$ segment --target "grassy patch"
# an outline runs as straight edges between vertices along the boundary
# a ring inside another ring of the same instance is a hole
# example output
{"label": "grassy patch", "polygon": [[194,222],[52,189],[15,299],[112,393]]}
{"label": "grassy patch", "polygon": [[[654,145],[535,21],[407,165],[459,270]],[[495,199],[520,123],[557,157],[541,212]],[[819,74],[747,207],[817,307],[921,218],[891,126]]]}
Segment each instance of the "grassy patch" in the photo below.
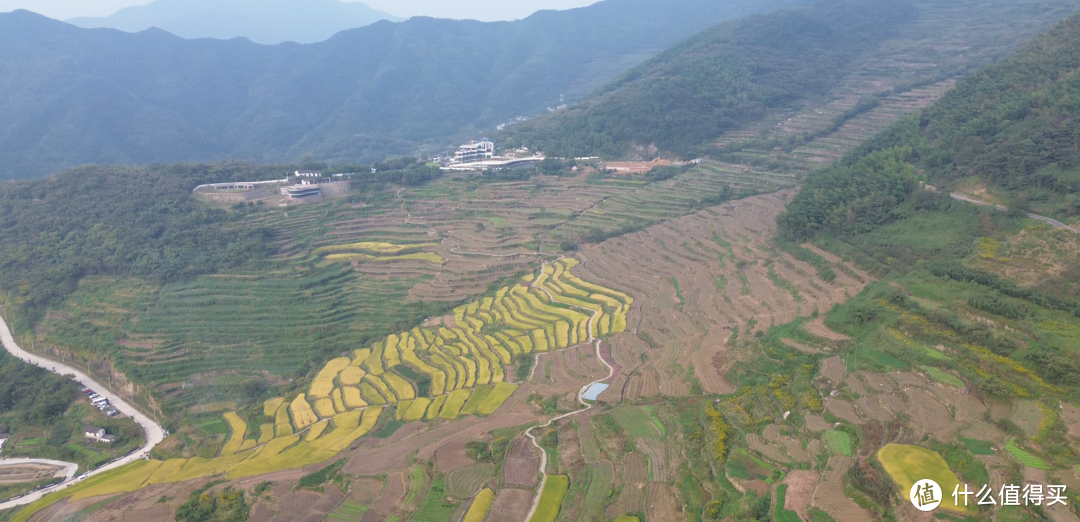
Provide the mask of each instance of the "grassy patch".
{"label": "grassy patch", "polygon": [[744,480],[768,480],[772,475],[773,469],[770,465],[751,455],[741,448],[737,448],[731,452],[726,464],[726,473],[732,477]]}
{"label": "grassy patch", "polygon": [[965,445],[970,452],[975,455],[994,455],[993,444],[989,442],[977,439],[972,439],[964,437],[958,437],[958,440]]}
{"label": "grassy patch", "polygon": [[823,438],[831,452],[837,455],[852,456],[853,452],[852,447],[852,442],[850,436],[844,432],[836,430],[828,430],[823,433]]}
{"label": "grassy patch", "polygon": [[377,433],[373,437],[383,439],[391,437],[397,430],[401,428],[404,424],[403,422],[396,419],[392,419]]}
{"label": "grassy patch", "polygon": [[[939,484],[943,492],[950,492],[959,484],[959,480],[951,470],[943,457],[937,453],[917,446],[897,444],[888,444],[879,451],[877,456],[882,465],[897,484],[902,497],[906,497],[910,489],[918,480],[927,479],[933,480]],[[976,509],[972,506],[957,506],[947,493],[945,493],[940,508],[963,513],[972,513]]]}
{"label": "grassy patch", "polygon": [[965,385],[963,381],[954,375],[937,368],[926,366],[920,366],[919,368],[926,372],[931,378],[940,382],[954,386],[963,388]]}
{"label": "grassy patch", "polygon": [[811,507],[808,512],[810,518],[810,522],[836,522],[828,513],[820,509],[815,507]]}
{"label": "grassy patch", "polygon": [[343,467],[348,459],[342,459],[337,462],[320,470],[302,477],[298,483],[299,487],[311,489],[318,488],[324,484],[336,473]]}
{"label": "grassy patch", "polygon": [[438,477],[432,484],[428,491],[424,501],[413,520],[420,522],[443,522],[449,520],[458,504],[454,501],[448,501],[445,489],[445,483],[443,477]]}
{"label": "grassy patch", "polygon": [[337,521],[350,522],[359,522],[363,517],[369,508],[359,503],[346,501],[337,507],[334,511],[327,515],[327,520],[331,522]]}
{"label": "grassy patch", "polygon": [[660,438],[667,432],[663,425],[655,415],[644,407],[628,406],[615,410],[614,415],[619,424],[631,434],[634,438]]}
{"label": "grassy patch", "polygon": [[906,369],[909,367],[908,363],[898,359],[890,354],[876,350],[867,350],[860,352],[863,354],[882,365],[897,369]]}
{"label": "grassy patch", "polygon": [[583,517],[588,518],[595,518],[601,514],[611,489],[614,469],[610,462],[605,460],[591,464],[587,469],[588,483],[584,494]]}
{"label": "grassy patch", "polygon": [[548,476],[538,505],[537,510],[529,522],[554,522],[558,515],[564,497],[569,488],[570,483],[568,475],[552,475]]}
{"label": "grassy patch", "polygon": [[1016,445],[1016,438],[1010,439],[1006,445],[1006,451],[1018,460],[1022,464],[1026,466],[1038,469],[1049,470],[1050,468],[1044,460],[1036,456],[1029,453]]}

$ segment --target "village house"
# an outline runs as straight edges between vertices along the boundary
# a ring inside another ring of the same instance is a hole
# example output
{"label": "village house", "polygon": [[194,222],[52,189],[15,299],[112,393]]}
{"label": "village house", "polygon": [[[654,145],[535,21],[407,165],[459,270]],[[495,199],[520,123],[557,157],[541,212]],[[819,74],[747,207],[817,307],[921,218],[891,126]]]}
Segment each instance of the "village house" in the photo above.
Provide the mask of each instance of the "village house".
{"label": "village house", "polygon": [[84,427],[84,437],[87,441],[96,442],[111,443],[115,441],[116,437],[112,435],[107,435],[104,429],[102,428],[92,426]]}

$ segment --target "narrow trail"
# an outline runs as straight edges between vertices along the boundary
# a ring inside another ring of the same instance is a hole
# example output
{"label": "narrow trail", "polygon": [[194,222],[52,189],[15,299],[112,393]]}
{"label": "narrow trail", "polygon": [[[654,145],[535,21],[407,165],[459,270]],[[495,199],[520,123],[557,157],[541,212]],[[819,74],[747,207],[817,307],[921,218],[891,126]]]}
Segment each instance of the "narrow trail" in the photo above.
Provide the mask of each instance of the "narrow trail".
{"label": "narrow trail", "polygon": [[[545,428],[557,421],[582,413],[591,409],[596,405],[584,401],[583,394],[591,386],[611,379],[614,375],[614,369],[603,357],[600,350],[601,340],[594,336],[593,325],[600,311],[593,310],[556,300],[550,292],[542,286],[536,286],[538,279],[529,286],[545,293],[552,302],[557,302],[572,307],[593,312],[587,327],[588,343],[594,343],[597,357],[609,370],[608,375],[602,379],[591,382],[582,387],[578,393],[578,400],[585,408],[554,417],[544,424],[530,428],[525,433],[534,447],[540,451],[541,457],[540,471],[542,475],[542,479],[529,511],[524,522],[530,521],[538,508],[546,482],[547,476],[546,470],[547,458],[546,452],[538,443],[532,431],[538,428]],[[540,354],[537,354],[537,362],[533,368],[533,372],[538,364]],[[550,265],[555,261],[542,264],[541,269],[545,266]]]}
{"label": "narrow trail", "polygon": [[[980,206],[985,206],[992,207],[1000,211],[1007,211],[1008,207],[987,202],[980,200],[958,193],[950,193],[950,197],[955,200],[966,202]],[[1080,235],[1080,230],[1071,227],[1065,224],[1048,217],[1043,216],[1031,213],[1025,213],[1026,217],[1044,222],[1054,227],[1069,231],[1074,233]]]}
{"label": "narrow trail", "polygon": [[131,418],[144,431],[146,442],[144,446],[127,455],[76,478],[72,478],[73,473],[69,473],[67,479],[58,485],[43,489],[19,498],[0,503],[0,510],[33,503],[46,495],[66,488],[89,478],[148,457],[152,449],[166,438],[165,430],[156,422],[126,402],[118,395],[95,381],[82,371],[74,367],[26,352],[18,346],[6,322],[0,317],[0,341],[5,349],[18,359],[61,375],[72,375],[77,382],[93,389],[99,394],[107,398],[113,407]]}

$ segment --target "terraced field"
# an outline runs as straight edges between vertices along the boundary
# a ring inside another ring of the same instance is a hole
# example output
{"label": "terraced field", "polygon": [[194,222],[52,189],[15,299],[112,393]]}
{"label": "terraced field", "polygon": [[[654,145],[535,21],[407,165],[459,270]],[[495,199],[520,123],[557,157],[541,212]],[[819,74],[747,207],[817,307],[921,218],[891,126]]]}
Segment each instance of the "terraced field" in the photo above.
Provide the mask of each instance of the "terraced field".
{"label": "terraced field", "polygon": [[[838,159],[845,153],[904,116],[929,105],[942,96],[966,72],[997,59],[1031,36],[1045,29],[1049,20],[1059,19],[1077,8],[1072,2],[1009,2],[998,0],[992,2],[921,0],[912,3],[919,12],[918,22],[905,27],[876,48],[866,50],[866,57],[821,100],[797,109],[775,111],[762,121],[724,134],[715,141],[725,151],[723,168],[740,171],[784,172],[796,178]],[[1041,11],[1041,16],[1031,16],[1031,9]]]}
{"label": "terraced field", "polygon": [[[630,334],[612,338],[613,356],[622,369],[612,385],[599,399],[613,402],[660,395],[676,396],[689,394],[689,378],[696,378],[705,390],[715,393],[728,393],[734,390],[724,377],[728,347],[758,330],[825,310],[859,292],[868,281],[854,278],[841,269],[832,283],[822,279],[814,267],[776,249],[769,241],[775,226],[774,219],[791,193],[783,191],[774,194],[757,196],[711,208],[584,249],[581,275],[589,279],[625,288],[637,303],[628,316]],[[798,301],[790,290],[777,286],[777,281],[783,281],[797,292]],[[672,278],[679,283],[678,292],[671,282]],[[739,281],[746,280],[745,294]]]}
{"label": "terraced field", "polygon": [[[362,408],[368,404],[408,404],[403,417],[415,420],[437,417],[447,420],[456,419],[462,412],[490,415],[512,394],[517,385],[509,383],[505,368],[510,365],[513,357],[564,349],[586,341],[591,330],[605,337],[625,331],[627,314],[633,300],[625,294],[589,283],[574,276],[569,270],[578,264],[575,259],[564,259],[545,266],[537,276],[528,275],[523,284],[501,288],[491,296],[453,309],[453,326],[425,327],[390,335],[369,348],[357,350],[353,356],[331,360],[316,377],[307,395],[320,401],[319,416],[313,415],[303,393],[292,402],[293,423],[297,429],[303,429],[321,417],[328,418],[351,401],[330,401],[328,397],[351,397],[354,407]],[[578,310],[592,310],[597,313],[589,316]]]}
{"label": "terraced field", "polygon": [[[224,416],[233,433],[220,457],[151,461],[151,470],[131,466],[106,482],[92,481],[64,492],[74,499],[136,490],[149,485],[181,481],[220,474],[232,479],[300,467],[328,460],[371,431],[378,424],[385,405],[400,405],[410,420],[429,419],[456,420],[466,406],[478,415],[493,415],[517,388],[506,373],[513,357],[562,350],[588,341],[591,331],[607,337],[625,331],[627,314],[633,301],[628,295],[579,279],[569,271],[579,263],[574,259],[562,259],[525,278],[522,284],[501,288],[492,296],[455,308],[452,327],[418,328],[390,335],[370,347],[354,351],[353,356],[331,359],[318,373],[306,393],[267,400],[262,409],[263,417],[252,422],[273,421],[275,435],[246,438],[246,423],[232,411]],[[47,497],[36,510],[60,499]],[[479,386],[483,397],[469,402]],[[595,311],[588,316],[580,310]],[[422,389],[428,396],[417,396]],[[413,405],[423,405],[413,412]]]}
{"label": "terraced field", "polygon": [[[936,100],[966,68],[1000,54],[1076,3],[1051,0],[1035,2],[917,0],[921,23],[891,38],[825,98],[717,138],[726,153],[670,179],[651,183],[634,176],[539,176],[524,182],[489,183],[454,175],[420,187],[349,193],[346,200],[252,214],[248,224],[274,227],[278,254],[265,268],[164,285],[93,280],[43,324],[47,343],[109,358],[136,383],[147,384],[168,411],[189,411],[223,399],[207,390],[240,374],[276,384],[307,378],[307,365],[320,370],[311,384],[265,404],[262,419],[229,413],[214,436],[225,438],[219,457],[152,461],[71,490],[71,507],[105,496],[219,474],[249,489],[266,476],[275,481],[276,499],[253,507],[254,520],[297,519],[316,496],[291,492],[300,471],[280,471],[322,461],[356,446],[344,472],[379,477],[362,499],[352,491],[331,518],[406,518],[415,510],[446,515],[445,495],[464,499],[491,486],[456,513],[471,520],[520,520],[533,492],[508,486],[535,487],[535,472],[509,485],[513,470],[491,464],[494,483],[485,482],[488,463],[445,478],[445,492],[432,487],[437,475],[402,481],[402,471],[422,469],[422,463],[452,440],[465,463],[464,442],[495,440],[494,431],[534,422],[540,407],[522,397],[564,394],[593,375],[594,352],[576,347],[593,325],[617,374],[600,403],[627,402],[574,425],[557,426],[559,470],[570,478],[542,513],[543,520],[581,516],[625,520],[648,509],[650,520],[702,512],[704,499],[739,500],[735,493],[709,490],[721,473],[761,498],[777,472],[814,467],[801,494],[811,513],[823,509],[840,522],[868,519],[871,514],[849,497],[849,472],[879,442],[876,431],[899,418],[908,420],[899,442],[966,443],[998,482],[1016,461],[1033,468],[1053,468],[1049,457],[985,419],[990,407],[955,374],[935,366],[944,352],[920,344],[905,332],[884,333],[850,363],[845,336],[829,331],[822,317],[799,326],[804,335],[785,339],[807,362],[821,409],[769,412],[769,420],[735,427],[727,462],[701,463],[709,448],[688,446],[689,441],[714,437],[702,420],[713,398],[682,418],[676,411],[701,393],[736,393],[727,376],[734,365],[762,356],[757,337],[771,327],[826,312],[870,284],[869,275],[822,251],[836,279],[770,243],[776,216],[805,172],[834,160],[892,122]],[[619,234],[612,239],[584,247],[579,267],[572,259],[539,268],[560,254],[563,242]],[[1031,437],[1042,420],[1031,404],[1014,412],[1012,422]],[[526,383],[514,377],[514,356],[543,354]],[[71,334],[79,325],[95,325],[90,337]],[[907,349],[934,359],[908,363]]]}

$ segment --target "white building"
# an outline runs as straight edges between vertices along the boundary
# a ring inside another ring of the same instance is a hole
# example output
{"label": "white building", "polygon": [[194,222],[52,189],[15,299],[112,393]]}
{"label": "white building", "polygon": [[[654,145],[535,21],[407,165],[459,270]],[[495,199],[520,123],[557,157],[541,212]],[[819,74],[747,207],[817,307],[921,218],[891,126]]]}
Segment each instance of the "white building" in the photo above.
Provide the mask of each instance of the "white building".
{"label": "white building", "polygon": [[284,187],[280,189],[280,194],[290,199],[303,199],[309,197],[322,195],[322,189],[317,185],[296,185],[294,186]]}
{"label": "white building", "polygon": [[480,141],[472,141],[467,145],[462,145],[456,153],[452,162],[457,164],[478,162],[492,159],[495,154],[495,143],[486,140]]}
{"label": "white building", "polygon": [[96,442],[111,443],[116,441],[116,437],[112,435],[107,435],[103,428],[89,426],[84,428],[84,438],[89,441]]}
{"label": "white building", "polygon": [[314,178],[321,177],[323,173],[316,171],[298,170],[294,172],[295,177],[306,178]]}

